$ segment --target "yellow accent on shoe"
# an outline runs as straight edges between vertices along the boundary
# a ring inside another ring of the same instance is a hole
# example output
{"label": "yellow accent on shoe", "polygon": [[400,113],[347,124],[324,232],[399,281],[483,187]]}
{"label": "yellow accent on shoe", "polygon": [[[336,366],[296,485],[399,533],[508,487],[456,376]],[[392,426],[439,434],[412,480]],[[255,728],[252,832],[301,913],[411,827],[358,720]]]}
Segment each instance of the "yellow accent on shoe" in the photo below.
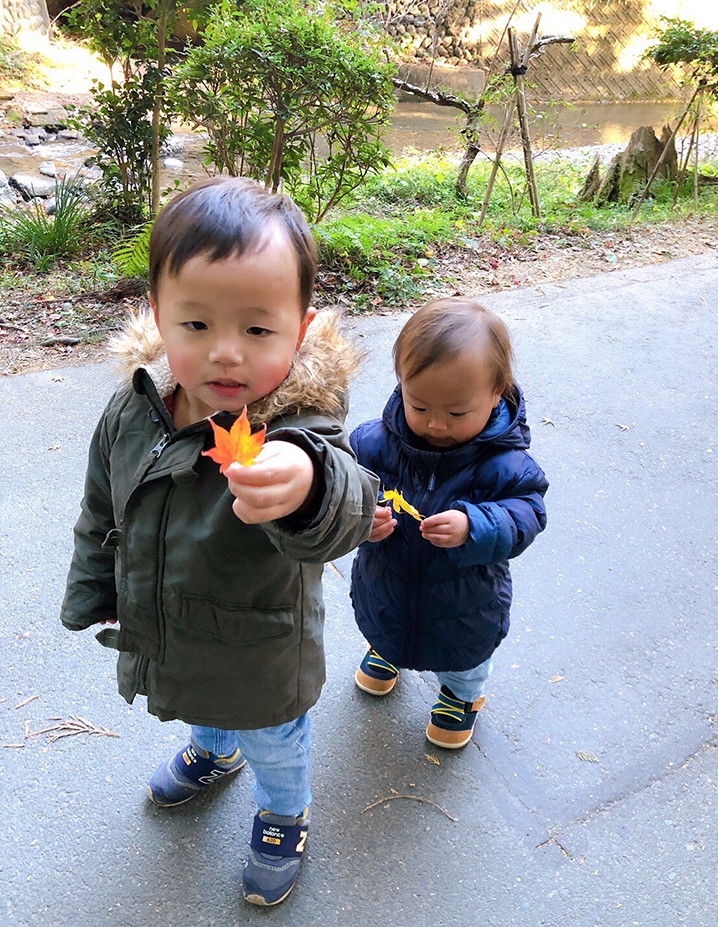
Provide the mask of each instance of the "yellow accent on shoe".
{"label": "yellow accent on shoe", "polygon": [[354,679],[357,686],[363,691],[376,696],[384,696],[390,693],[396,684],[398,676],[392,678],[387,680],[379,680],[368,675],[362,671],[360,667],[356,670]]}
{"label": "yellow accent on shoe", "polygon": [[238,747],[234,753],[230,756],[216,756],[215,761],[216,763],[225,764],[230,764],[234,762],[237,758],[240,753],[240,748]]}

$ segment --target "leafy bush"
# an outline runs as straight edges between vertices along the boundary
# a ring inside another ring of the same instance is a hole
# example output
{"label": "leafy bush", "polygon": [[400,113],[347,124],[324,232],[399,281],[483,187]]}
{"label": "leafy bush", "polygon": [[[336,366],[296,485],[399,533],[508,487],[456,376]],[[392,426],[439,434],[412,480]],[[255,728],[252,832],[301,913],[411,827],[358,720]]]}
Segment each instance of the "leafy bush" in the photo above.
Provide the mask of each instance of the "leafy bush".
{"label": "leafy bush", "polygon": [[382,60],[379,49],[343,30],[325,6],[301,4],[300,0],[247,0],[240,8],[226,0],[213,10],[201,45],[191,49],[167,85],[176,108],[186,121],[202,126],[208,132],[207,161],[228,174],[252,176],[276,190],[281,182],[315,222],[372,174],[389,163],[389,155],[380,138],[394,104],[392,79],[394,66]]}
{"label": "leafy bush", "polygon": [[76,178],[67,175],[55,185],[55,211],[53,216],[48,216],[42,203],[38,202],[29,210],[21,209],[0,211],[0,253],[12,258],[18,262],[33,265],[39,272],[45,272],[56,259],[75,256],[81,249],[84,242],[84,228],[87,215],[87,194],[84,188],[77,183]]}
{"label": "leafy bush", "polygon": [[[71,120],[72,125],[77,128],[98,148],[97,163],[102,173],[101,183],[107,203],[107,210],[129,224],[135,223],[144,216],[151,204],[152,186],[152,132],[151,115],[155,100],[155,89],[159,75],[156,69],[148,68],[144,74],[132,76],[122,85],[113,81],[109,88],[97,81],[93,87],[94,106],[81,110],[78,117]],[[166,138],[171,130],[165,125],[159,125],[160,142]]]}

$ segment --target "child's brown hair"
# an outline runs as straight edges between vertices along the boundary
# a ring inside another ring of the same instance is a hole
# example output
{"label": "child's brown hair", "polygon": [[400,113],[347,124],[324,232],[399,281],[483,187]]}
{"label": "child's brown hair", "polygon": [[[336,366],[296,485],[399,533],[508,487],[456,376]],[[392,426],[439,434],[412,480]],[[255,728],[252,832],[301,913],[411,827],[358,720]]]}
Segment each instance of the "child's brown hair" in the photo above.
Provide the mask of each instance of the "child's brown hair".
{"label": "child's brown hair", "polygon": [[436,363],[456,358],[473,342],[480,341],[484,343],[489,363],[493,371],[493,388],[505,395],[510,395],[515,385],[513,370],[514,354],[507,326],[497,315],[481,306],[476,300],[451,297],[429,302],[414,314],[405,324],[396,341],[393,350],[395,370],[399,381],[408,381]]}
{"label": "child's brown hair", "polygon": [[154,223],[150,243],[150,293],[156,301],[162,272],[176,275],[189,260],[198,255],[206,255],[210,262],[219,261],[231,256],[240,257],[248,249],[261,248],[268,225],[273,224],[281,230],[297,255],[301,309],[305,314],[310,304],[317,273],[317,253],[311,230],[299,207],[287,196],[271,192],[250,179],[223,176],[195,184],[173,199],[160,213]]}

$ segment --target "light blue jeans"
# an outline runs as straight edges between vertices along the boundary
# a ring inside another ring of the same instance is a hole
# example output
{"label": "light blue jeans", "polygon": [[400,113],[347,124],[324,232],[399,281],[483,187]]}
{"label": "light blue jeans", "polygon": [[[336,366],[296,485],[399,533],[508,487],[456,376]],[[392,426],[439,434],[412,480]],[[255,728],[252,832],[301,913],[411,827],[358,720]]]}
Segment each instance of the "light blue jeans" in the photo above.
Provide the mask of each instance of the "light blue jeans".
{"label": "light blue jeans", "polygon": [[310,780],[311,756],[310,719],[305,713],[295,720],[275,727],[253,730],[223,730],[209,727],[191,726],[191,739],[194,745],[210,753],[213,758],[231,756],[240,747],[255,775],[253,796],[260,810],[267,810],[278,815],[289,816],[301,814],[311,802]]}
{"label": "light blue jeans", "polygon": [[457,698],[466,702],[473,702],[484,695],[485,685],[493,669],[493,657],[474,668],[466,671],[436,673],[440,686],[447,686]]}

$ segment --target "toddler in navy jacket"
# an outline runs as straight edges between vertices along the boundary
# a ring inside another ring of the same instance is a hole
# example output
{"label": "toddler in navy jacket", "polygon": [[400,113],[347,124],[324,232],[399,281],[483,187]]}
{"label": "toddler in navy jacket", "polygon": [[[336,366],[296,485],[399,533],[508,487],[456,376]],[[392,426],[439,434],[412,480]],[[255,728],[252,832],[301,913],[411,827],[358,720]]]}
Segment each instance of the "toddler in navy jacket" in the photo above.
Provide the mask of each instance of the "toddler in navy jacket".
{"label": "toddler in navy jacket", "polygon": [[370,648],[354,676],[358,687],[380,697],[392,691],[401,669],[432,670],[438,675],[440,691],[427,728],[429,741],[445,748],[461,748],[470,740],[492,665],[492,655],[508,631],[512,590],[508,561],[523,552],[547,523],[543,498],[548,486],[544,473],[527,452],[530,441],[523,396],[512,375],[513,352],[508,331],[503,321],[471,299],[447,298],[428,303],[405,324],[394,347],[394,362],[399,384],[384,409],[383,418],[360,425],[349,439],[360,463],[379,476],[385,496],[377,508],[369,540],[360,547],[353,565],[351,595],[358,625]]}

